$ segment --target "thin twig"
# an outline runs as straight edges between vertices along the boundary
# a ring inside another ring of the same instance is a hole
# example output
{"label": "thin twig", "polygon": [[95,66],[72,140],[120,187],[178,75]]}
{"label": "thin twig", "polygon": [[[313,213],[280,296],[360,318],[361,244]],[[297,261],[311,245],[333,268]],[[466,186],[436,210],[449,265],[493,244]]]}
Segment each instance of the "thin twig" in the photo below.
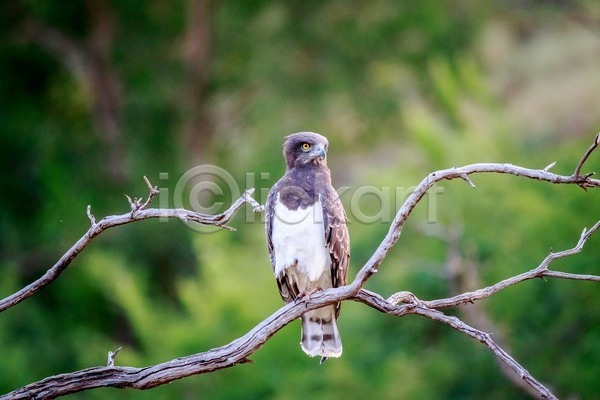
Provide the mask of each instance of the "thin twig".
{"label": "thin twig", "polygon": [[150,182],[146,176],[142,176],[149,190],[149,194],[145,203],[141,205],[138,209],[146,209],[150,203],[151,203],[155,196],[159,194],[159,190],[157,186],[152,186]]}
{"label": "thin twig", "polygon": [[473,188],[473,189],[477,189],[476,188],[475,184],[472,181],[467,174],[464,174],[459,177],[469,184],[469,186]]}
{"label": "thin twig", "polygon": [[123,347],[119,347],[114,351],[110,351],[108,352],[107,367],[113,367],[115,364],[115,359],[117,355],[122,348]]}
{"label": "thin twig", "polygon": [[[598,133],[597,133],[593,142],[584,154],[578,163],[572,176],[575,177],[581,177],[581,170],[584,164],[592,153],[600,144],[600,132]],[[590,176],[594,173],[586,175],[586,178]]]}
{"label": "thin twig", "polygon": [[87,214],[88,218],[90,221],[92,228],[96,223],[96,221],[94,216],[91,212],[91,205],[88,205],[87,208]]}
{"label": "thin twig", "polygon": [[551,163],[544,168],[543,169],[544,172],[547,172],[556,165],[556,161],[555,161]]}
{"label": "thin twig", "polygon": [[127,198],[127,199],[131,209],[131,214],[133,217],[134,212],[138,209],[139,205],[139,200],[136,198],[132,199],[131,197],[126,194],[123,195]]}

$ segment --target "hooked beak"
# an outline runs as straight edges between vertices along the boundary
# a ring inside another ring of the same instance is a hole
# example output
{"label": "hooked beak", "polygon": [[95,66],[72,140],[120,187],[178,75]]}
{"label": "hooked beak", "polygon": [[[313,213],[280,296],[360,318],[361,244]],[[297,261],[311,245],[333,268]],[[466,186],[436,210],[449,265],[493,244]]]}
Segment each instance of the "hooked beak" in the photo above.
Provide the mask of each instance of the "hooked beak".
{"label": "hooked beak", "polygon": [[325,149],[323,145],[318,145],[314,147],[312,152],[315,157],[320,157],[324,159],[326,158],[326,153]]}

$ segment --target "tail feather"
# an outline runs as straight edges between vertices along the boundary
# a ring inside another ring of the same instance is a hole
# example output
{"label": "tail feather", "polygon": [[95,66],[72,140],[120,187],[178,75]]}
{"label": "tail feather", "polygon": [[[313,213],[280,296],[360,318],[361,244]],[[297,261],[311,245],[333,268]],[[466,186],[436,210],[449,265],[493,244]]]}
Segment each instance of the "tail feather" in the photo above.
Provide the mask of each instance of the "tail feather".
{"label": "tail feather", "polygon": [[310,356],[321,356],[322,358],[337,357],[341,356],[342,352],[342,344],[335,317],[335,308],[331,306],[308,312],[302,315],[302,333],[301,346],[304,352]]}

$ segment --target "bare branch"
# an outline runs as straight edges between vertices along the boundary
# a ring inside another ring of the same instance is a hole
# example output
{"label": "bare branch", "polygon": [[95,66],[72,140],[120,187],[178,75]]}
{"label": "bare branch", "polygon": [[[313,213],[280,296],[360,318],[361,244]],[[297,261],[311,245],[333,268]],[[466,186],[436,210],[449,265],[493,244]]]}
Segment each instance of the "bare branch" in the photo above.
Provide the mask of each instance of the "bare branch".
{"label": "bare branch", "polygon": [[467,174],[464,174],[459,177],[462,179],[467,183],[474,189],[476,188],[475,184],[472,181]]}
{"label": "bare branch", "polygon": [[123,347],[119,347],[113,352],[114,351],[110,351],[108,352],[107,367],[113,367],[115,363],[115,360],[116,356],[122,348]]}
{"label": "bare branch", "polygon": [[151,203],[155,196],[159,194],[159,191],[157,186],[152,186],[150,182],[146,176],[143,177],[143,178],[149,190],[149,194],[147,199],[144,204],[143,204],[138,208],[141,209],[146,209],[150,203]]}
{"label": "bare branch", "polygon": [[225,225],[245,203],[249,203],[255,210],[260,210],[260,206],[254,199],[250,197],[255,189],[249,189],[226,210],[222,214],[210,215],[198,213],[181,208],[177,209],[145,209],[155,195],[151,192],[146,203],[139,205],[139,200],[128,198],[132,209],[131,213],[106,217],[95,223],[95,218],[91,219],[93,223],[89,230],[40,278],[13,294],[0,301],[0,313],[13,306],[25,300],[58,278],[77,256],[93,239],[106,230],[113,227],[151,218],[177,218],[185,222],[191,221],[206,225],[230,228]]}
{"label": "bare branch", "polygon": [[[544,170],[535,170],[509,164],[479,163],[456,168],[452,168],[431,173],[424,179],[420,183],[400,208],[391,224],[387,234],[376,251],[365,265],[361,269],[358,274],[358,281],[362,285],[370,276],[376,272],[387,253],[399,239],[404,224],[416,206],[426,193],[437,183],[444,180],[462,179],[476,173],[493,173],[508,174],[556,184],[575,184],[583,188],[600,187],[600,180],[591,178],[590,174],[582,176],[576,175],[566,176],[554,174]],[[597,145],[590,148],[580,163],[582,166]],[[597,136],[594,143],[599,141]]]}
{"label": "bare branch", "polygon": [[595,275],[577,274],[549,270],[544,273],[543,277],[548,277],[565,279],[576,280],[583,280],[587,281],[600,282],[600,276]]}
{"label": "bare branch", "polygon": [[127,199],[131,209],[131,211],[132,217],[135,212],[140,206],[139,199],[134,197],[133,199],[129,196],[126,194],[123,195],[127,198]]}
{"label": "bare branch", "polygon": [[125,196],[129,203],[131,209],[131,213],[132,217],[139,211],[147,208],[156,195],[160,194],[159,193],[158,187],[155,186],[153,187],[145,175],[143,178],[149,190],[149,195],[144,203],[141,202],[142,198],[133,197],[133,201],[126,193]]}
{"label": "bare branch", "polygon": [[[391,298],[390,301],[402,301],[407,303],[399,306],[391,303],[376,293],[361,289],[355,295],[353,287],[358,280],[358,276],[351,285],[319,292],[295,302],[285,305],[254,328],[245,335],[222,347],[205,352],[176,359],[160,364],[141,368],[111,366],[109,352],[109,366],[90,368],[72,373],[53,376],[26,386],[0,397],[5,400],[55,397],[99,387],[108,387],[148,389],[189,376],[234,366],[243,363],[251,362],[248,357],[261,347],[275,333],[307,311],[345,300],[354,300],[368,305],[381,312],[400,317],[409,314],[416,314],[445,324],[483,343],[502,361],[515,372],[544,398],[555,399],[554,395],[506,352],[492,340],[489,334],[480,331],[466,324],[455,317],[446,315],[424,305],[432,302],[422,302],[410,292],[401,292]],[[597,223],[592,229],[583,233],[582,237],[585,241],[599,228]],[[576,253],[568,250],[554,255],[571,255]]]}
{"label": "bare branch", "polygon": [[395,293],[386,300],[389,303],[393,305],[397,305],[401,303],[415,304],[423,307],[423,303],[412,293],[407,291],[402,291]]}
{"label": "bare branch", "polygon": [[466,292],[453,297],[438,300],[426,301],[425,306],[436,309],[456,306],[462,304],[472,303],[489,297],[496,293],[509,287],[530,279],[548,277],[582,280],[596,281],[600,281],[600,276],[572,274],[561,272],[552,271],[547,268],[553,261],[579,253],[589,239],[600,227],[600,220],[589,231],[584,229],[582,234],[577,244],[572,248],[556,253],[551,252],[536,268],[526,272],[499,282],[494,285],[471,292]]}
{"label": "bare branch", "polygon": [[110,366],[89,368],[72,373],[57,375],[23,387],[0,397],[0,399],[9,400],[39,398],[52,398],[99,387],[107,387],[148,389],[189,376],[210,372],[244,363],[252,362],[247,358],[258,349],[275,333],[308,310],[315,309],[327,304],[332,304],[340,299],[349,298],[349,290],[347,286],[335,289],[331,289],[312,295],[308,304],[305,299],[285,305],[243,336],[224,346],[201,353],[180,358],[152,366],[140,368]]}
{"label": "bare branch", "polygon": [[556,161],[555,161],[551,163],[544,168],[543,169],[544,172],[547,172],[556,165]]}
{"label": "bare branch", "polygon": [[[594,141],[584,154],[578,163],[573,174],[573,177],[581,177],[581,169],[591,154],[600,144],[600,132],[596,134]],[[585,176],[589,177],[593,175],[593,173],[589,174]]]}
{"label": "bare branch", "polygon": [[362,290],[356,297],[355,300],[366,304],[379,311],[400,317],[409,314],[419,315],[447,325],[460,332],[465,334],[482,343],[492,351],[496,357],[511,369],[543,398],[550,399],[555,399],[557,398],[551,391],[538,381],[503,349],[496,343],[492,340],[490,334],[480,331],[465,323],[456,317],[446,315],[439,311],[431,309],[423,305],[425,303],[418,299],[411,293],[409,297],[413,298],[417,301],[397,306],[385,300],[380,296],[374,293]]}
{"label": "bare branch", "polygon": [[87,215],[90,221],[92,228],[96,223],[96,221],[94,216],[91,212],[91,205],[88,205],[87,208]]}
{"label": "bare branch", "polygon": [[[590,178],[592,174],[581,175],[581,167],[600,143],[600,135],[597,135],[594,142],[579,162],[572,176],[562,176],[548,172],[553,163],[540,171],[507,164],[475,164],[433,172],[420,183],[398,211],[387,234],[374,254],[360,270],[350,285],[318,292],[282,307],[243,336],[222,347],[155,365],[141,368],[125,367],[113,367],[115,351],[112,360],[109,352],[108,366],[91,368],[68,374],[57,375],[26,386],[0,397],[5,400],[37,398],[52,398],[97,387],[110,387],[148,389],[186,377],[250,362],[249,357],[279,330],[308,311],[345,300],[352,300],[364,303],[381,312],[400,317],[407,314],[416,314],[445,324],[481,342],[491,350],[495,356],[515,372],[543,398],[556,399],[554,395],[506,352],[492,340],[489,334],[476,329],[453,316],[449,316],[435,309],[471,302],[485,298],[507,287],[535,277],[550,277],[598,281],[600,277],[559,272],[547,270],[551,261],[579,253],[589,239],[600,227],[600,221],[589,230],[584,230],[576,246],[558,253],[551,253],[534,269],[489,287],[450,298],[423,302],[409,292],[399,292],[387,300],[378,294],[363,289],[365,282],[376,272],[391,248],[398,241],[404,224],[420,200],[435,184],[443,180],[462,179],[471,184],[469,176],[476,173],[503,173],[558,184],[574,184],[584,188],[600,187],[600,180]],[[133,212],[122,215],[106,217],[94,224],[88,231],[44,276],[25,288],[0,302],[0,312],[22,301],[53,281],[88,244],[94,238],[108,228],[140,220],[152,218],[178,218],[182,220],[223,227],[244,203],[250,204],[255,212],[261,212],[263,207],[250,197],[253,190],[248,190],[224,213],[213,216],[195,213],[182,209],[146,209],[158,191],[146,181],[151,193],[143,205],[139,199],[129,200]]]}
{"label": "bare branch", "polygon": [[497,358],[498,358],[516,373],[539,394],[543,399],[558,399],[547,387],[537,380],[523,367],[501,347],[493,341],[490,334],[481,331],[474,328],[455,317],[446,315],[439,311],[421,307],[417,307],[414,313],[448,325],[456,330],[469,336],[481,342],[492,351]]}
{"label": "bare branch", "polygon": [[[454,226],[434,232],[435,236],[447,243],[447,252],[443,275],[446,280],[451,294],[455,295],[480,288],[482,283],[479,273],[480,266],[467,254],[462,250],[460,245],[462,230],[459,223],[458,227]],[[502,330],[497,327],[487,313],[483,305],[471,305],[467,307],[461,307],[456,310],[464,322],[484,332],[493,332],[496,344],[500,345],[506,353],[511,353],[510,349],[503,337]],[[533,398],[539,397],[539,392],[522,379],[521,375],[498,358],[497,363],[502,374],[517,388]]]}

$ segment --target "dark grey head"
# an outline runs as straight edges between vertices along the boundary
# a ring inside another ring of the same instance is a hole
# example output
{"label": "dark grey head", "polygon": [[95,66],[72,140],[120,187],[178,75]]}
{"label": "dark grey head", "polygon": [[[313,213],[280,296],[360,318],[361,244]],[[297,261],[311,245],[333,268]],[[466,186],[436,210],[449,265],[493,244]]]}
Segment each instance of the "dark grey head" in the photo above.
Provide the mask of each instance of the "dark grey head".
{"label": "dark grey head", "polygon": [[288,169],[298,166],[313,164],[316,165],[326,165],[326,155],[328,148],[328,142],[327,138],[319,134],[311,132],[300,132],[286,136],[286,140],[283,146],[283,152],[286,163]]}

